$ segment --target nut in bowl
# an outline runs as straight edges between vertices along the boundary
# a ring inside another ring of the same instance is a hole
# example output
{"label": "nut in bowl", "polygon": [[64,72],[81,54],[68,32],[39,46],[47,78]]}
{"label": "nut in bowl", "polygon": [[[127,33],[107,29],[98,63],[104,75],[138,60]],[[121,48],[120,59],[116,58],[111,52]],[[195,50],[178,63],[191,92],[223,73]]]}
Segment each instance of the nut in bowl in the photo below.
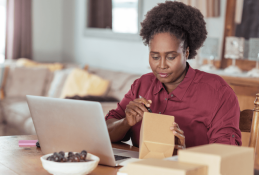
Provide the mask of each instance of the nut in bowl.
{"label": "nut in bowl", "polygon": [[[86,160],[84,161],[77,160],[77,155],[81,155],[82,153],[79,154],[75,152],[74,153],[70,152],[66,152],[62,157],[56,158],[55,154],[61,155],[59,153],[49,154],[42,156],[41,159],[43,168],[49,172],[50,174],[59,175],[81,175],[88,174],[94,170],[97,167],[100,160],[99,157],[96,156],[89,153],[88,152],[87,157],[82,157],[83,159],[86,158]],[[60,160],[53,160],[53,156],[55,158]],[[71,156],[71,154],[75,155],[76,156]],[[62,161],[65,159],[67,161]]]}

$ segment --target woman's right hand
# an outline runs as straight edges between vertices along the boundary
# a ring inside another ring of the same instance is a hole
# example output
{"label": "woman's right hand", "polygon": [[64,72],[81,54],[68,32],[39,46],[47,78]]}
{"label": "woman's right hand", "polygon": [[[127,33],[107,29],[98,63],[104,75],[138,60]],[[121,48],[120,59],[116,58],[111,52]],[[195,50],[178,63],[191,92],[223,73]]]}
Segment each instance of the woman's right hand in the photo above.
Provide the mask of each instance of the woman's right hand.
{"label": "woman's right hand", "polygon": [[142,120],[144,112],[148,112],[149,111],[145,108],[150,106],[152,102],[151,100],[148,100],[144,98],[138,98],[133,101],[130,101],[128,105],[126,107],[125,112],[126,116],[125,121],[129,126],[133,126],[138,122]]}

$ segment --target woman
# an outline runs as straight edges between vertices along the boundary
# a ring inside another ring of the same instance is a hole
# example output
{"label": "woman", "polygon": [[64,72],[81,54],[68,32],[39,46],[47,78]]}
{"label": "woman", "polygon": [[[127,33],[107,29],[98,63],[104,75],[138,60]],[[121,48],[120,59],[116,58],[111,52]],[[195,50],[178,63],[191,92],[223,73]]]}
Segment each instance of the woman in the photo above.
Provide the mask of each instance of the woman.
{"label": "woman", "polygon": [[239,129],[239,118],[240,112],[238,102],[234,92],[224,80],[219,76],[192,69],[186,61],[195,57],[198,49],[202,46],[207,34],[205,23],[202,15],[199,10],[179,2],[166,1],[151,9],[147,14],[145,20],[141,23],[142,27],[140,34],[143,39],[145,44],[149,46],[149,63],[153,73],[145,74],[134,82],[129,91],[118,105],[116,109],[109,112],[106,117],[106,121],[108,128],[111,141],[115,142],[131,138],[134,146],[139,146],[139,137],[142,118],[144,112],[148,112],[146,107],[150,107],[152,112],[162,114],[175,116],[175,121],[169,129],[173,132],[177,139],[175,149],[182,149],[189,147],[212,143],[219,143],[235,145],[241,145],[241,133]]}

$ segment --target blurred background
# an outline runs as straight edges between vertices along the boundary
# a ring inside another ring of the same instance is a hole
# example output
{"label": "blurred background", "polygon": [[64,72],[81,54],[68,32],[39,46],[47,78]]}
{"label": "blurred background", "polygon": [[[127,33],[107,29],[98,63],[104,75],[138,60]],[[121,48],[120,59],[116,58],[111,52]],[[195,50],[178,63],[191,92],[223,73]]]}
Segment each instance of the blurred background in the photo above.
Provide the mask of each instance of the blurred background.
{"label": "blurred background", "polygon": [[[30,46],[30,56],[25,55],[13,57],[7,54],[7,59],[16,59],[20,56],[41,62],[72,62],[105,68],[115,70],[125,71],[135,73],[145,73],[150,71],[148,61],[148,48],[144,46],[138,34],[140,27],[139,23],[144,19],[144,15],[153,7],[164,0],[98,0],[94,1],[88,0],[77,0],[73,1],[69,0],[22,0],[18,2],[14,0],[0,0],[1,7],[0,32],[1,52],[4,56],[5,46],[6,35],[11,35],[12,30],[19,30],[12,27],[14,25],[21,30],[26,30],[26,36],[25,40],[31,38]],[[214,17],[206,15],[206,19],[209,37],[217,37],[221,44],[223,40],[226,6],[226,1],[224,0],[218,6],[219,13]],[[18,18],[17,23],[23,21],[22,24],[9,24],[7,32],[5,32],[6,26],[6,16],[9,22],[15,21],[14,17]],[[10,13],[15,7],[14,16]],[[9,16],[5,15],[9,7]],[[219,52],[223,49],[219,47]],[[1,59],[3,62],[3,55]]]}
{"label": "blurred background", "polygon": [[[111,109],[116,108],[117,102],[121,100],[130,88],[132,82],[143,74],[151,72],[148,61],[149,52],[139,36],[140,24],[147,12],[159,3],[165,0],[0,0],[0,83],[1,87],[0,118],[0,135],[31,134],[35,133],[33,124],[24,95],[35,95],[59,98],[71,98],[81,100],[94,100],[102,103],[104,115]],[[200,10],[204,16],[207,24],[208,37],[196,58],[188,62],[193,68],[219,75],[230,85],[237,95],[241,110],[254,108],[255,94],[259,92],[259,71],[258,67],[259,51],[259,0],[179,0]]]}

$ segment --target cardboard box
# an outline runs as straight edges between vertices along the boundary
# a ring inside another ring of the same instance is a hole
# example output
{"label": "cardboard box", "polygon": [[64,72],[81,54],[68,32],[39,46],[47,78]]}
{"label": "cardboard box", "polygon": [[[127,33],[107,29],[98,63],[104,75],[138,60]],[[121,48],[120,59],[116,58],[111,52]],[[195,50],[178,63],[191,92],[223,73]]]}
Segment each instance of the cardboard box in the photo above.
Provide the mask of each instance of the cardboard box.
{"label": "cardboard box", "polygon": [[118,174],[123,175],[141,175],[145,174],[150,175],[207,175],[207,167],[202,165],[198,165],[173,161],[170,161],[158,159],[147,159],[143,160],[131,163],[119,170]]}
{"label": "cardboard box", "polygon": [[231,145],[215,144],[211,144],[207,145],[199,146],[178,151],[178,158],[179,162],[192,163],[204,165],[208,165],[208,175],[253,175],[254,171],[254,149],[252,148],[236,146]]}
{"label": "cardboard box", "polygon": [[173,132],[170,130],[170,126],[172,126],[174,121],[174,117],[172,116],[157,114],[153,113],[145,112],[143,117],[140,134],[140,150],[139,157],[140,159],[153,158],[157,158],[161,159],[172,156],[174,149],[175,141]]}

